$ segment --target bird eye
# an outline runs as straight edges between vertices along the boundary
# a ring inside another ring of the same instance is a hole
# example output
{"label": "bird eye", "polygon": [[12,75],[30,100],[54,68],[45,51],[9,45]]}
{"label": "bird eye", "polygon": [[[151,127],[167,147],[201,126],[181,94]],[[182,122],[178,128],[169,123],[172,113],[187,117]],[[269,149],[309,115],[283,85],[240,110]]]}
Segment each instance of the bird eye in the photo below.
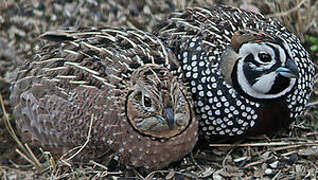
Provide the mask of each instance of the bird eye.
{"label": "bird eye", "polygon": [[258,58],[259,56],[259,59],[263,62],[270,62],[272,59],[270,55],[266,53],[259,53]]}
{"label": "bird eye", "polygon": [[144,99],[144,106],[147,107],[151,107],[152,106],[152,102],[150,98],[145,96]]}

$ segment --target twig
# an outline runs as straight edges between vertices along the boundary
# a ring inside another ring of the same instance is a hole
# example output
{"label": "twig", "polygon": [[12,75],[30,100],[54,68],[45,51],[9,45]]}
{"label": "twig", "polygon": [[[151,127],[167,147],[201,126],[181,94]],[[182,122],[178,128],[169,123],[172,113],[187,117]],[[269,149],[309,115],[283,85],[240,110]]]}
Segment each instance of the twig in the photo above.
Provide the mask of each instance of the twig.
{"label": "twig", "polygon": [[42,165],[36,157],[28,145],[29,144],[24,144],[27,150],[31,156],[35,163],[37,167],[42,168]]}
{"label": "twig", "polygon": [[254,162],[252,162],[250,163],[245,165],[243,168],[248,168],[248,167],[257,165],[262,163],[266,161],[263,159],[262,159]]}
{"label": "twig", "polygon": [[97,166],[107,171],[109,169],[107,167],[92,160],[89,161],[89,162],[96,166]]}
{"label": "twig", "polygon": [[307,146],[318,145],[318,141],[312,141],[310,142],[276,142],[260,143],[256,143],[238,144],[211,144],[208,146],[213,147],[250,147],[267,146],[281,146],[294,145]]}
{"label": "twig", "polygon": [[91,133],[92,126],[94,118],[94,114],[92,114],[91,117],[89,129],[86,142],[82,145],[80,149],[70,157],[67,159],[66,160],[66,161],[70,161],[72,159],[82,151],[86,146],[89,142],[90,141]]}
{"label": "twig", "polygon": [[279,147],[271,149],[271,150],[276,152],[277,151],[285,150],[290,149],[292,149],[297,148],[302,146],[300,145],[289,145],[291,146],[287,146]]}
{"label": "twig", "polygon": [[0,99],[1,107],[3,111],[5,125],[12,138],[13,138],[23,152],[23,154],[21,151],[17,150],[15,150],[27,160],[28,158],[30,163],[31,159],[33,163],[30,164],[33,164],[35,166],[38,171],[40,171],[43,167],[41,163],[40,164],[37,158],[36,158],[30,148],[26,145],[24,146],[17,136],[11,124],[9,119],[9,115],[7,113],[5,108],[4,103],[2,96],[1,92],[0,95]]}
{"label": "twig", "polygon": [[223,169],[224,167],[225,169],[225,164],[231,153],[232,153],[233,149],[230,149],[226,156],[222,162]]}
{"label": "twig", "polygon": [[313,106],[318,105],[318,101],[314,101],[314,102],[307,103],[305,106],[306,108],[309,107]]}
{"label": "twig", "polygon": [[281,172],[281,170],[279,170],[279,172],[274,176],[272,180],[273,180],[277,179]]}
{"label": "twig", "polygon": [[23,158],[27,161],[35,166],[34,162],[31,160],[23,153],[18,149],[16,149],[16,152]]}
{"label": "twig", "polygon": [[298,151],[296,150],[288,152],[280,155],[284,157],[286,156],[290,156],[289,155],[298,153]]}
{"label": "twig", "polygon": [[156,170],[158,171],[153,171],[144,178],[144,180],[148,180],[153,179],[153,176],[157,173],[169,173],[169,171],[167,170]]}
{"label": "twig", "polygon": [[304,0],[302,1],[298,4],[298,5],[291,9],[287,11],[273,14],[266,16],[269,17],[277,17],[286,16],[293,12],[298,10],[301,6],[302,5],[308,0]]}
{"label": "twig", "polygon": [[0,92],[0,97],[1,107],[3,111],[3,116],[5,117],[4,119],[5,125],[12,138],[15,140],[18,145],[24,152],[24,153],[28,153],[27,152],[25,148],[21,142],[19,140],[13,129],[13,127],[11,125],[9,118],[9,116],[6,111],[3,100],[2,95]]}

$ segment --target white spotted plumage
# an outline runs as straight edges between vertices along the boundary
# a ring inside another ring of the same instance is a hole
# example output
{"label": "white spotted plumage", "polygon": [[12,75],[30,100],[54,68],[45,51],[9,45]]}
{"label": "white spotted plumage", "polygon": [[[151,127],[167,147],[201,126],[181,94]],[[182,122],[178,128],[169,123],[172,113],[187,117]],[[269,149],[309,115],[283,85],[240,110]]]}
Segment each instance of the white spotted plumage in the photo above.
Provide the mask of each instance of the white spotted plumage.
{"label": "white spotted plumage", "polygon": [[[308,53],[305,50],[296,36],[290,33],[275,19],[266,18],[262,15],[227,6],[220,5],[210,9],[200,7],[192,8],[177,14],[173,18],[166,20],[156,27],[154,31],[178,55],[181,66],[192,66],[191,70],[184,69],[182,73],[185,80],[189,82],[190,89],[194,99],[197,113],[200,117],[200,136],[206,140],[218,140],[223,138],[249,134],[264,133],[280,126],[286,126],[303,111],[313,89],[313,78],[315,70]],[[278,65],[285,67],[287,62],[287,57],[291,58],[295,74],[299,71],[298,78],[289,78],[284,86],[278,87],[275,81],[278,75],[291,75],[282,68],[275,72],[271,72]],[[282,108],[283,120],[277,122],[277,127],[273,124],[267,127],[262,118],[269,118],[268,114],[272,115],[272,119],[280,118],[276,109]],[[269,54],[272,59],[269,63],[263,63],[257,56],[261,53]],[[254,55],[252,61],[259,64],[246,66],[245,57],[250,54]],[[247,68],[259,73],[256,77],[247,76],[244,72]],[[238,83],[233,82],[232,72],[238,76]],[[198,75],[193,76],[193,68],[198,68]],[[203,107],[209,106],[211,110]],[[255,126],[258,130],[252,130]],[[276,105],[271,107],[270,103]],[[296,65],[298,71],[294,69]]]}

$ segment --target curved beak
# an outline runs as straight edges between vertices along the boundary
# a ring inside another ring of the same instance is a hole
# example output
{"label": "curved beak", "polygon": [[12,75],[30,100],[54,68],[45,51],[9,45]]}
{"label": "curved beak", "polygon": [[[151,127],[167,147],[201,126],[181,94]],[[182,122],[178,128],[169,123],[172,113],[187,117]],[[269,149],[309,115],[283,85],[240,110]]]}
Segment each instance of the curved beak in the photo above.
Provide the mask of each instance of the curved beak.
{"label": "curved beak", "polygon": [[285,67],[279,67],[276,71],[276,72],[285,77],[290,78],[298,78],[299,74],[299,71],[297,66],[294,61],[293,61],[290,59],[289,58],[286,62],[286,63]]}
{"label": "curved beak", "polygon": [[173,108],[165,108],[164,111],[164,116],[167,122],[169,128],[172,129],[174,128],[174,120],[175,122],[174,117],[174,113],[172,109]]}

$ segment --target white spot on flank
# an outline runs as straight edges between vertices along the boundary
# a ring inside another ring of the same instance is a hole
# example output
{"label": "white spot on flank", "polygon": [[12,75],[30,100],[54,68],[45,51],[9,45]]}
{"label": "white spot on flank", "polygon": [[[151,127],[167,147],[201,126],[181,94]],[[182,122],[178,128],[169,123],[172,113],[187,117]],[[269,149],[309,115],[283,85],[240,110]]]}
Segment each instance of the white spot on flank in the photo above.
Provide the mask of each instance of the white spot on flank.
{"label": "white spot on flank", "polygon": [[189,71],[193,68],[191,66],[187,66],[187,69],[185,69]]}
{"label": "white spot on flank", "polygon": [[192,58],[193,62],[194,61],[197,59],[197,55],[193,55]]}
{"label": "white spot on flank", "polygon": [[190,78],[191,76],[191,72],[187,72],[186,75],[187,78]]}
{"label": "white spot on flank", "polygon": [[213,102],[213,98],[209,98],[209,103],[212,104]]}
{"label": "white spot on flank", "polygon": [[246,111],[249,112],[251,111],[251,107],[246,107]]}
{"label": "white spot on flank", "polygon": [[229,107],[229,102],[225,102],[224,105],[225,107]]}
{"label": "white spot on flank", "polygon": [[196,88],[194,87],[191,89],[192,93],[196,93]]}
{"label": "white spot on flank", "polygon": [[220,110],[216,110],[215,113],[216,115],[220,115],[220,113],[221,115]]}
{"label": "white spot on flank", "polygon": [[208,97],[212,97],[213,95],[211,91],[208,91],[207,94]]}
{"label": "white spot on flank", "polygon": [[227,124],[227,125],[232,126],[233,124],[233,122],[232,121],[228,121]]}
{"label": "white spot on flank", "polygon": [[198,103],[197,103],[199,107],[202,107],[203,105],[202,101],[198,101]]}
{"label": "white spot on flank", "polygon": [[185,58],[188,56],[188,52],[184,52],[183,55],[184,59]]}
{"label": "white spot on flank", "polygon": [[222,95],[221,100],[222,102],[226,102],[227,100],[224,95],[223,97]]}

